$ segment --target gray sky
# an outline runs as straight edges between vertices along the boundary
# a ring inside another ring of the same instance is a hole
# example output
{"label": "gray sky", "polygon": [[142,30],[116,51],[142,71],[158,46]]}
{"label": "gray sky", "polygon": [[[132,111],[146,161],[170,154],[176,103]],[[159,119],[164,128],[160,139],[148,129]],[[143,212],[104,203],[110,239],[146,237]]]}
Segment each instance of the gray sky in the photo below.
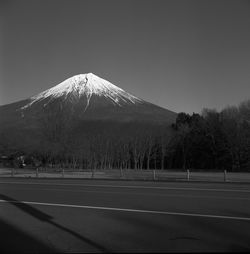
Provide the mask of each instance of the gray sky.
{"label": "gray sky", "polygon": [[220,109],[227,105],[237,104],[246,99],[250,99],[250,1],[218,1],[186,0],[180,1],[114,0],[101,0],[79,1],[75,0],[31,1],[21,1],[1,0],[0,7],[0,105],[6,104],[27,98],[55,85],[67,78],[77,74],[92,72],[131,93],[148,101],[177,112],[199,112],[205,107]]}

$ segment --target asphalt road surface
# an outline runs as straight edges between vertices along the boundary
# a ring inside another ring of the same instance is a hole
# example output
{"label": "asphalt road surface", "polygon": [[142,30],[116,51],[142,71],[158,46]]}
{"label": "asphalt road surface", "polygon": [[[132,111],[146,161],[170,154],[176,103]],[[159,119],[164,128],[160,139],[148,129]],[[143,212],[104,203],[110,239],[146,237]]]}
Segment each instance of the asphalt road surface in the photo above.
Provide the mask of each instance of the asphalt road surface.
{"label": "asphalt road surface", "polygon": [[250,185],[245,184],[219,183],[144,182],[122,181],[49,179],[2,179],[0,181],[0,251],[37,253],[42,252],[105,252],[177,252],[216,251],[235,252],[250,251]]}

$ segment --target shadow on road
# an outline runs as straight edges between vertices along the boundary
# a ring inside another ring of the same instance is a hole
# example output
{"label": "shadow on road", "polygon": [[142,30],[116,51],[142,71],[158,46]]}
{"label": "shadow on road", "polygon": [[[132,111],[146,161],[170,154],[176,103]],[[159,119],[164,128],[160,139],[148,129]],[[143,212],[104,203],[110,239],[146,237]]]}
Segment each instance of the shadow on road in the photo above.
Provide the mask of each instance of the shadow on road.
{"label": "shadow on road", "polygon": [[2,253],[11,253],[15,252],[22,253],[49,253],[56,252],[56,250],[49,247],[40,242],[40,241],[36,239],[12,225],[11,225],[4,221],[0,219],[0,234],[1,238],[0,251]]}
{"label": "shadow on road", "polygon": [[[84,242],[96,248],[100,252],[110,253],[111,252],[104,247],[99,244],[92,241],[92,240],[85,237],[76,232],[57,223],[53,221],[53,217],[35,208],[30,205],[14,199],[8,196],[1,194],[0,195],[0,199],[4,200],[20,209],[30,215],[36,218],[37,219],[50,224],[61,230],[70,234]],[[16,244],[13,241],[12,244]],[[30,236],[26,236],[24,237],[28,237]],[[0,234],[3,235],[5,234]]]}

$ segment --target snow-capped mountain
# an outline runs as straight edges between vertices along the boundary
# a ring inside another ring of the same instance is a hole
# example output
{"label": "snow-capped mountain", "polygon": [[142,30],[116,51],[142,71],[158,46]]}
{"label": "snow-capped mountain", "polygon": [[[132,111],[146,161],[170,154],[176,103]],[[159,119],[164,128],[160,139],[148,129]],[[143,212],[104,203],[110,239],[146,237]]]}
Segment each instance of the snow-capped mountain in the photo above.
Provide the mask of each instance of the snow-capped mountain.
{"label": "snow-capped mountain", "polygon": [[22,118],[26,119],[33,118],[31,119],[39,118],[44,112],[55,111],[71,116],[76,116],[83,121],[94,120],[126,122],[141,122],[162,123],[162,124],[174,122],[176,114],[175,113],[145,101],[133,95],[132,95],[108,81],[99,77],[91,72],[86,74],[79,74],[67,79],[59,84],[36,95],[24,101],[17,104],[18,106],[16,110]]}
{"label": "snow-capped mountain", "polygon": [[97,76],[92,73],[85,74],[79,74],[67,79],[59,84],[37,95],[30,98],[30,102],[20,109],[25,109],[31,106],[35,103],[44,101],[45,102],[43,106],[45,106],[49,103],[57,98],[62,98],[65,100],[69,99],[70,101],[75,102],[79,101],[81,98],[86,97],[86,105],[84,111],[88,108],[92,96],[97,96],[102,97],[113,103],[114,105],[121,106],[124,104],[134,104],[143,102],[144,101],[126,92],[122,89],[114,85],[108,81]]}
{"label": "snow-capped mountain", "polygon": [[81,122],[94,122],[99,124],[108,123],[133,123],[169,125],[175,121],[176,113],[155,105],[130,94],[122,89],[103,79],[91,73],[79,74],[67,79],[55,86],[25,100],[2,106],[0,106],[0,129],[13,126],[22,129],[39,129],[44,119],[50,119],[49,122],[52,123],[57,121],[57,125],[61,125],[58,119],[72,119],[76,125]]}
{"label": "snow-capped mountain", "polygon": [[31,148],[34,150],[40,150],[50,153],[56,143],[64,142],[67,147],[70,144],[78,144],[84,151],[86,142],[91,146],[95,145],[91,142],[96,138],[111,140],[131,138],[132,136],[137,137],[138,133],[145,133],[150,129],[154,133],[159,134],[161,130],[167,130],[176,118],[176,113],[140,99],[107,81],[91,73],[74,76],[49,89],[42,92],[30,98],[7,105],[0,106],[0,142],[10,148],[29,152]]}

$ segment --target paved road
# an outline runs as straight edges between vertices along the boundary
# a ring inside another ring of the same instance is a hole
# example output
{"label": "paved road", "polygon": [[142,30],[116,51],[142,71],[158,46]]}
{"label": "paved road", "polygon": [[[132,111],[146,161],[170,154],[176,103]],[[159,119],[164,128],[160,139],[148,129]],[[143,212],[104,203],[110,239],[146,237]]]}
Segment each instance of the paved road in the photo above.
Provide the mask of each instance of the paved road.
{"label": "paved road", "polygon": [[205,183],[170,183],[119,181],[48,179],[0,179],[0,223],[1,251],[36,252],[158,252],[233,251],[250,251],[250,185],[225,183],[221,184]]}

